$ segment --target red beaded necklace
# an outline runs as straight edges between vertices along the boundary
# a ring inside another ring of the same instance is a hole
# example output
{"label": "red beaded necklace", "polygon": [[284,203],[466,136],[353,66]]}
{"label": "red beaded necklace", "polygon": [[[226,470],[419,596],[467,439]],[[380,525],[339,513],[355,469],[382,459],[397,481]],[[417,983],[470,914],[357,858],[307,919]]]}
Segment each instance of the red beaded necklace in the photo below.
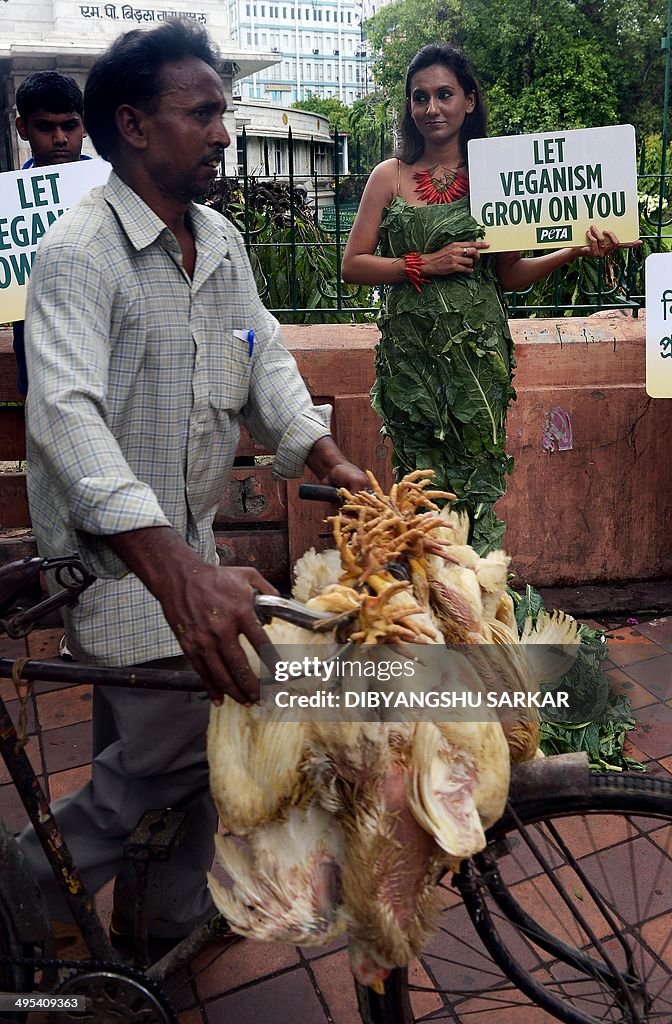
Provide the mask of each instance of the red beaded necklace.
{"label": "red beaded necklace", "polygon": [[441,168],[442,173],[437,176],[436,171],[441,166],[437,164],[430,168],[414,173],[413,177],[417,184],[414,190],[427,204],[443,204],[452,202],[467,195],[469,190],[469,180],[467,175],[458,171],[462,164],[455,169]]}

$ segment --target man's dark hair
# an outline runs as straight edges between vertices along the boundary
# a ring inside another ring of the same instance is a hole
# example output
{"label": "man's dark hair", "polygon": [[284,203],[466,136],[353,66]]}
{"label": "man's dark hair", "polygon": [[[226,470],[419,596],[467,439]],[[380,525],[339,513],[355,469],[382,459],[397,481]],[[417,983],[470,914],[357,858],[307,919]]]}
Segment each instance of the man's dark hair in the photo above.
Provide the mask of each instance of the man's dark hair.
{"label": "man's dark hair", "polygon": [[74,79],[52,70],[34,72],[23,80],[16,92],[16,103],[18,115],[25,119],[41,110],[54,114],[75,112],[81,116],[83,112],[83,96],[80,88]]}
{"label": "man's dark hair", "polygon": [[194,56],[217,70],[219,62],[219,53],[204,28],[191,19],[170,19],[152,31],[133,30],[118,37],[110,47],[94,64],[87,79],[84,95],[85,120],[88,132],[98,153],[108,161],[116,154],[119,143],[115,117],[117,109],[125,103],[152,114],[158,107],[157,101],[162,89],[162,69],[164,65]]}
{"label": "man's dark hair", "polygon": [[406,104],[400,127],[401,142],[396,155],[404,162],[411,164],[418,160],[424,151],[425,143],[410,114],[409,105],[411,94],[411,82],[414,75],[428,67],[435,65],[442,65],[452,71],[467,96],[473,92],[476,100],[474,110],[466,115],[460,134],[460,146],[463,159],[467,158],[467,144],[470,139],[486,137],[487,111],[481,88],[469,58],[460,48],[449,45],[432,44],[423,47],[414,57],[408,67],[406,79]]}

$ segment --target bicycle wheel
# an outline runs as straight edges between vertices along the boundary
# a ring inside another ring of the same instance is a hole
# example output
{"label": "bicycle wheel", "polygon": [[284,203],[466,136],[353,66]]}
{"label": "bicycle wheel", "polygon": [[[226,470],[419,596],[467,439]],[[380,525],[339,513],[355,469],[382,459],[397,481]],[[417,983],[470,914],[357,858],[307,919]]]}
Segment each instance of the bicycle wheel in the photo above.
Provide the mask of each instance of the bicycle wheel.
{"label": "bicycle wheel", "polygon": [[[0,820],[0,863],[3,869],[0,875],[0,991],[7,993],[29,993],[34,989],[35,975],[33,967],[20,961],[43,951],[49,935],[49,927],[41,895],[29,871],[16,841],[4,824]],[[1,1020],[20,1022],[26,1019],[26,1013],[3,1012]]]}
{"label": "bicycle wheel", "polygon": [[[597,773],[575,792],[568,786],[520,801],[490,832],[487,850],[465,863],[453,882],[463,899],[442,882],[445,906],[435,935],[418,962],[406,971],[393,971],[383,996],[358,988],[359,1007],[365,1024],[417,1024],[421,1021],[467,1022],[491,1017],[494,1024],[508,1024],[524,1010],[526,1024],[545,1024],[556,1019],[572,1024],[661,1024],[672,1019],[672,783],[654,778]],[[491,959],[481,951],[477,938],[464,927],[467,912]]]}

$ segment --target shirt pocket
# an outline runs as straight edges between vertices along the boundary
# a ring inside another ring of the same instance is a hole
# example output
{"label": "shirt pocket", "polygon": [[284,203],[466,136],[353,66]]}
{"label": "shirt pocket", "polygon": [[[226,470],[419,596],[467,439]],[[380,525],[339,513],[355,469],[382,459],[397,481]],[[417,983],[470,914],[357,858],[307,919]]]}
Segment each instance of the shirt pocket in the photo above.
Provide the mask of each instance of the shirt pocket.
{"label": "shirt pocket", "polygon": [[247,402],[250,388],[252,360],[248,354],[248,344],[229,332],[212,354],[212,364],[210,368],[209,402],[216,411],[225,411],[234,416],[238,414]]}

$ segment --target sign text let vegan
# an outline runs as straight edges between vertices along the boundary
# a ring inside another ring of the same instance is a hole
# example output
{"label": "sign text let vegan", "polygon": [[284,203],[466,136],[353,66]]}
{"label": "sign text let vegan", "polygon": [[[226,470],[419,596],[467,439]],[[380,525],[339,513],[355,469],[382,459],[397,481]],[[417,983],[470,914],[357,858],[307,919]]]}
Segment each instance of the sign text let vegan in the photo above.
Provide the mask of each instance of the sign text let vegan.
{"label": "sign text let vegan", "polygon": [[469,144],[470,199],[472,216],[486,228],[486,239],[490,244],[490,251],[511,251],[584,245],[590,224],[613,230],[622,242],[635,241],[639,235],[634,129],[627,125],[595,129],[585,129],[511,137],[472,140]]}

